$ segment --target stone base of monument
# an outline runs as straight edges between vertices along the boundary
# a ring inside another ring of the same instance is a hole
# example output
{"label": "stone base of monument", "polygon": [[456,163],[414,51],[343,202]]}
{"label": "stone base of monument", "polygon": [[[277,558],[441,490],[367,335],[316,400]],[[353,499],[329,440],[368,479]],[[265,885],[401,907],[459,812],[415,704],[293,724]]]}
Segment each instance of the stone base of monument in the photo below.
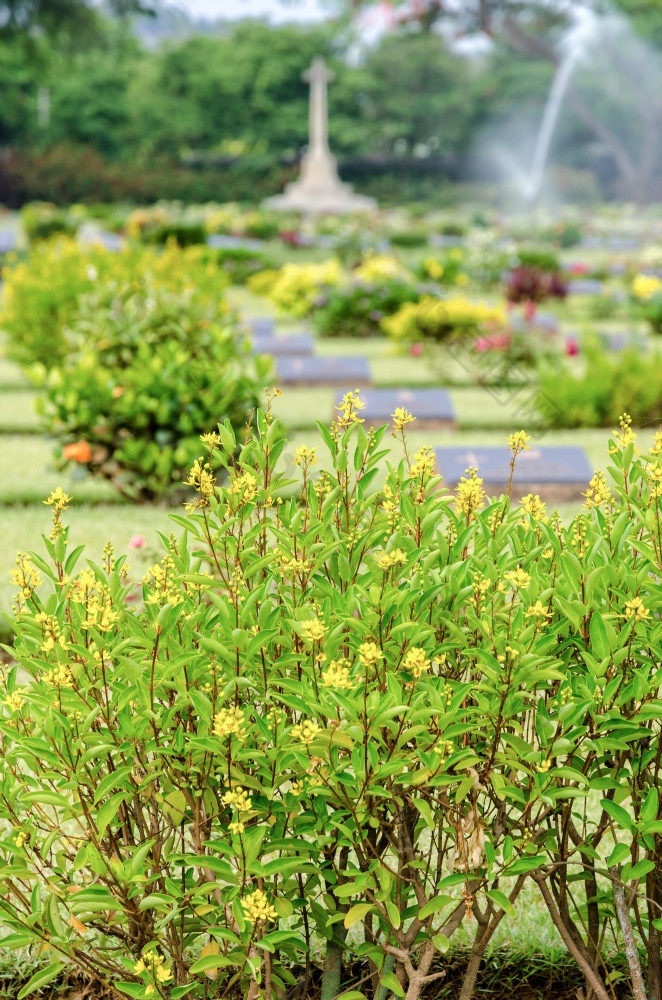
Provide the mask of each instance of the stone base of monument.
{"label": "stone base of monument", "polygon": [[[547,446],[532,449],[519,455],[516,460],[511,495],[515,501],[531,493],[539,495],[546,503],[555,504],[581,500],[587,488],[593,473],[584,449],[578,446]],[[438,471],[444,478],[444,486],[454,489],[469,468],[478,468],[478,474],[483,480],[483,488],[488,496],[498,496],[506,492],[510,473],[510,456],[507,450],[501,447],[489,447],[470,449],[463,447],[440,447],[435,450]]]}
{"label": "stone base of monument", "polygon": [[[409,426],[414,430],[426,429],[431,430],[436,429],[455,430],[457,426],[451,398],[446,390],[434,389],[367,389],[360,394],[365,407],[359,413],[366,426],[378,426],[391,423],[394,411],[398,408],[404,408],[417,419]],[[339,392],[334,402],[337,409],[343,393]]]}
{"label": "stone base of monument", "polygon": [[368,362],[366,358],[350,356],[330,357],[309,356],[298,357],[278,356],[276,360],[276,384],[280,386],[343,386],[349,384],[354,388],[371,385],[371,376]]}
{"label": "stone base of monument", "polygon": [[270,209],[300,212],[307,215],[322,214],[350,214],[373,211],[376,207],[376,201],[369,197],[355,194],[351,185],[338,181],[332,185],[314,185],[296,181],[287,185],[283,194],[270,197],[263,202],[264,206]]}

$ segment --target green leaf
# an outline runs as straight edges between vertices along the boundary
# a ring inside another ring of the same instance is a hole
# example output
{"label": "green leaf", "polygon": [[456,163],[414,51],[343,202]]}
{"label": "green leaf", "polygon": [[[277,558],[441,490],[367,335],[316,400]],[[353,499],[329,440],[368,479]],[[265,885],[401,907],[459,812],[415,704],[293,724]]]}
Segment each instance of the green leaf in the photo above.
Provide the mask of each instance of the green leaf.
{"label": "green leaf", "polygon": [[113,984],[115,988],[138,1000],[146,996],[146,987],[143,983],[121,982],[117,982]]}
{"label": "green leaf", "polygon": [[515,911],[513,905],[505,894],[501,891],[497,889],[493,889],[486,892],[487,897],[506,913],[510,916],[514,916]]}
{"label": "green leaf", "polygon": [[629,831],[634,831],[634,823],[632,818],[628,812],[622,807],[607,799],[602,799],[601,804],[606,813],[621,827]]}
{"label": "green leaf", "polygon": [[190,967],[190,974],[196,974],[217,969],[223,967],[234,964],[232,961],[225,956],[220,954],[211,954],[201,958]]}
{"label": "green leaf", "polygon": [[393,993],[399,997],[405,997],[405,991],[394,972],[390,971],[382,974],[380,978],[380,985]]}
{"label": "green leaf", "polygon": [[374,905],[369,903],[359,903],[351,907],[345,915],[343,923],[345,928],[348,929],[363,918],[366,914],[374,909]]}
{"label": "green leaf", "polygon": [[62,963],[58,962],[53,962],[44,969],[38,970],[30,979],[26,985],[22,987],[17,996],[17,1000],[20,1000],[53,981],[60,973],[64,967]]}
{"label": "green leaf", "polygon": [[450,903],[453,902],[453,898],[446,895],[439,895],[428,901],[420,910],[418,915],[420,920],[424,920],[429,916],[437,912],[442,909]]}
{"label": "green leaf", "polygon": [[628,881],[632,881],[643,877],[655,868],[655,864],[652,860],[646,859],[642,859],[631,868],[626,878],[624,873],[624,880]]}
{"label": "green leaf", "polygon": [[619,843],[613,849],[607,861],[608,868],[621,864],[625,860],[630,858],[631,851],[629,846],[621,843]]}
{"label": "green leaf", "polygon": [[591,645],[597,655],[601,660],[610,656],[610,648],[606,629],[600,613],[596,612],[592,616],[590,622],[590,635]]}
{"label": "green leaf", "polygon": [[177,987],[173,988],[170,992],[170,1000],[177,1000],[188,993],[193,987],[198,985],[194,982]]}

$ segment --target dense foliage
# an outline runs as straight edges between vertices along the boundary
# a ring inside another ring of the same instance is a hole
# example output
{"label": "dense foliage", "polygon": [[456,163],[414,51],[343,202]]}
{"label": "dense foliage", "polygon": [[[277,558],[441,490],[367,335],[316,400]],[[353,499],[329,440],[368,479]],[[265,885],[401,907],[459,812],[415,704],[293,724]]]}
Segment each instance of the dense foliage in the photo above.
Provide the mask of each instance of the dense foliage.
{"label": "dense foliage", "polygon": [[[3,669],[0,796],[4,946],[49,952],[24,995],[73,966],[133,997],[275,996],[300,974],[309,983],[314,955],[324,952],[322,996],[379,997],[385,990],[412,1000],[442,971],[448,942],[462,925],[474,939],[461,996],[472,997],[484,948],[528,884],[535,887],[596,998],[608,1000],[607,977],[612,950],[625,952],[633,993],[639,999],[644,978],[659,992],[661,907],[660,701],[661,435],[647,454],[638,454],[627,418],[611,444],[611,487],[599,472],[587,490],[586,509],[566,527],[536,498],[487,500],[476,471],[468,471],[453,498],[441,490],[428,449],[385,468],[382,430],[363,431],[358,396],[348,393],[330,430],[319,426],[329,468],[315,478],[316,447],[297,450],[299,496],[282,501],[283,479],[275,470],[285,440],[277,423],[262,413],[222,486],[214,478],[217,455],[236,451],[229,422],[203,438],[209,451],[193,464],[187,517],[173,517],[184,533],[165,541],[164,558],[145,574],[138,605],[129,569],[107,549],[100,563],[68,548],[63,516],[70,499],[59,490],[47,499],[55,514],[46,556],[18,557],[14,661]],[[509,438],[513,464],[528,441],[520,431]],[[401,438],[411,415],[397,411],[393,431]]]}

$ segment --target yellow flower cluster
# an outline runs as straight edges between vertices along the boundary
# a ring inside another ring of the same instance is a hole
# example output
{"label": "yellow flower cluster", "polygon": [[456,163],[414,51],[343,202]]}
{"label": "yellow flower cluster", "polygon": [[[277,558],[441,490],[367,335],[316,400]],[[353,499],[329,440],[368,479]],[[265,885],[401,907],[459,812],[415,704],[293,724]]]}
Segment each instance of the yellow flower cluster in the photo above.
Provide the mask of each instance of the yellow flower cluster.
{"label": "yellow flower cluster", "polygon": [[202,500],[207,501],[209,497],[213,496],[215,492],[215,478],[209,464],[200,459],[196,459],[193,464],[185,484],[191,486],[199,493]]}
{"label": "yellow flower cluster", "polygon": [[64,638],[60,633],[60,624],[56,617],[43,611],[36,614],[35,621],[41,625],[42,639],[41,651],[47,653],[54,649],[57,643],[63,648],[66,648],[66,642]]}
{"label": "yellow flower cluster", "polygon": [[240,503],[247,503],[252,501],[255,497],[257,493],[257,479],[255,475],[249,471],[246,471],[240,475],[234,477],[231,481],[229,489],[232,496],[238,499]]}
{"label": "yellow flower cluster", "polygon": [[469,520],[473,519],[477,511],[483,506],[486,496],[483,486],[483,479],[479,477],[476,468],[469,468],[461,479],[457,486],[455,504],[456,508]]}
{"label": "yellow flower cluster", "polygon": [[529,442],[531,438],[525,431],[521,430],[510,434],[507,441],[507,445],[512,454],[516,455],[526,450],[530,450]]}
{"label": "yellow flower cluster", "polygon": [[403,661],[403,667],[411,673],[415,679],[418,679],[422,674],[430,669],[431,661],[425,656],[425,650],[419,647],[412,647],[406,654]]}
{"label": "yellow flower cluster", "polygon": [[402,565],[406,562],[407,558],[406,554],[401,549],[397,548],[390,553],[384,552],[376,558],[376,563],[382,570],[387,571],[393,567],[398,565]]}
{"label": "yellow flower cluster", "polygon": [[307,468],[317,463],[317,451],[315,447],[309,448],[305,446],[300,446],[295,450],[294,461],[295,464],[302,467]]}
{"label": "yellow flower cluster", "polygon": [[637,437],[636,433],[632,430],[632,419],[629,414],[625,413],[619,417],[619,429],[613,430],[614,441],[610,443],[610,451],[614,450],[623,449],[631,443],[635,442]]}
{"label": "yellow flower cluster", "polygon": [[359,661],[363,666],[373,666],[385,657],[380,648],[375,642],[370,641],[361,644],[358,651]]}
{"label": "yellow flower cluster", "polygon": [[436,457],[433,449],[430,445],[425,445],[414,454],[414,461],[410,470],[410,475],[414,478],[420,478],[427,479],[434,473],[436,464]]}
{"label": "yellow flower cluster", "polygon": [[354,686],[350,676],[349,661],[344,658],[340,660],[333,660],[322,674],[321,682],[324,687],[346,690]]}
{"label": "yellow flower cluster", "polygon": [[92,570],[86,569],[72,583],[72,601],[85,605],[86,616],[81,626],[87,629],[96,629],[102,632],[106,632],[110,630],[119,618],[119,612],[113,608],[112,597],[107,586],[98,583]]}
{"label": "yellow flower cluster", "polygon": [[[503,307],[474,302],[463,296],[443,299],[438,299],[431,296],[424,296],[417,302],[407,302],[394,314],[381,320],[381,326],[385,333],[398,342],[414,341],[426,336],[439,339],[453,332],[469,332],[477,330],[487,325],[504,325],[507,317]],[[464,284],[458,275],[457,284]]]}
{"label": "yellow flower cluster", "polygon": [[237,707],[223,709],[214,715],[213,730],[214,735],[224,738],[230,736],[236,736],[241,739],[245,736],[245,721],[243,711]]}
{"label": "yellow flower cluster", "polygon": [[402,431],[410,423],[416,419],[405,407],[397,407],[391,416],[394,432]]}
{"label": "yellow flower cluster", "polygon": [[338,260],[332,259],[322,263],[287,263],[281,268],[268,293],[270,298],[279,309],[296,317],[304,317],[311,311],[318,296],[325,286],[338,286],[344,279],[345,275]]}
{"label": "yellow flower cluster", "polygon": [[512,583],[517,590],[528,586],[530,579],[530,575],[520,567],[515,570],[507,571],[504,575],[504,580]]}
{"label": "yellow flower cluster", "polygon": [[337,430],[343,430],[355,423],[362,423],[363,419],[359,417],[359,411],[365,407],[365,403],[360,400],[360,389],[345,393],[336,409],[339,411],[339,415],[333,423],[333,428]]}
{"label": "yellow flower cluster", "polygon": [[644,620],[648,618],[650,611],[645,607],[644,603],[640,597],[637,596],[625,603],[625,619],[633,619],[636,621]]}
{"label": "yellow flower cluster", "polygon": [[247,918],[250,922],[255,923],[262,921],[268,921],[276,919],[278,914],[275,908],[270,902],[266,894],[263,890],[257,889],[242,901],[242,907]]}
{"label": "yellow flower cluster", "polygon": [[222,802],[235,808],[241,812],[251,811],[252,807],[252,800],[248,792],[240,786],[236,786],[223,794]]}
{"label": "yellow flower cluster", "polygon": [[654,433],[653,443],[650,449],[650,455],[659,455],[662,451],[662,428]]}
{"label": "yellow flower cluster", "polygon": [[33,591],[43,583],[42,578],[28,556],[23,553],[18,553],[15,561],[16,567],[12,572],[11,579],[14,586],[18,587],[23,597],[28,598],[32,595]]}
{"label": "yellow flower cluster", "polygon": [[45,683],[58,688],[72,688],[74,683],[74,678],[70,668],[67,664],[61,663],[45,673],[43,679]]}
{"label": "yellow flower cluster", "polygon": [[639,274],[633,279],[632,286],[632,293],[635,298],[647,302],[654,298],[662,289],[662,281],[656,276],[643,274]]}
{"label": "yellow flower cluster", "polygon": [[308,642],[318,642],[323,640],[326,634],[326,628],[324,624],[317,619],[309,619],[299,623],[299,628],[301,636]]}
{"label": "yellow flower cluster", "polygon": [[72,497],[68,496],[62,489],[61,487],[57,487],[55,491],[53,491],[43,503],[54,508],[54,513],[59,513],[68,509],[68,506],[72,499]]}
{"label": "yellow flower cluster", "polygon": [[404,280],[408,278],[408,273],[394,256],[389,254],[373,254],[367,255],[354,271],[355,278],[367,283],[377,283],[381,281],[396,280]]}
{"label": "yellow flower cluster", "polygon": [[162,984],[168,982],[172,977],[172,973],[169,967],[167,966],[165,957],[154,952],[150,952],[146,954],[134,964],[134,973],[139,975],[145,972],[151,975],[155,981]]}
{"label": "yellow flower cluster", "polygon": [[605,474],[600,471],[596,471],[589,484],[589,487],[584,495],[586,499],[584,504],[584,508],[599,507],[611,500],[611,493],[606,480]]}
{"label": "yellow flower cluster", "polygon": [[433,257],[426,257],[423,262],[423,267],[427,275],[435,281],[440,281],[444,274],[444,268],[442,264]]}
{"label": "yellow flower cluster", "polygon": [[11,693],[4,699],[4,703],[9,709],[12,712],[20,711],[25,701],[23,697],[21,689],[17,689]]}
{"label": "yellow flower cluster", "polygon": [[551,617],[551,614],[539,599],[534,604],[527,609],[526,613],[526,617],[547,618]]}
{"label": "yellow flower cluster", "polygon": [[320,730],[319,725],[313,720],[306,719],[301,723],[293,726],[291,730],[291,735],[294,740],[300,741],[307,745],[313,742]]}
{"label": "yellow flower cluster", "polygon": [[182,599],[181,591],[176,579],[176,568],[172,556],[168,555],[160,563],[149,568],[143,578],[143,582],[149,592],[145,602],[150,605],[169,604],[174,605],[180,603]]}
{"label": "yellow flower cluster", "polygon": [[18,849],[22,848],[28,839],[28,835],[23,831],[19,830],[14,839],[14,843]]}
{"label": "yellow flower cluster", "polygon": [[530,515],[534,520],[538,520],[544,522],[547,520],[546,511],[546,505],[541,499],[539,495],[528,494],[521,499],[520,503],[523,511]]}

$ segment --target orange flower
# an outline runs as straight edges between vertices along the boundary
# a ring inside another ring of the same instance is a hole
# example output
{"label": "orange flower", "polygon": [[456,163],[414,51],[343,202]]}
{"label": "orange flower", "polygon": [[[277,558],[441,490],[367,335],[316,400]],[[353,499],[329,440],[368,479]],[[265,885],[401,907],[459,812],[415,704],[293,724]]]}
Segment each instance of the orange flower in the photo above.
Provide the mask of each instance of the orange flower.
{"label": "orange flower", "polygon": [[92,458],[92,452],[90,446],[86,441],[83,440],[64,446],[62,455],[64,460],[71,460],[83,464],[89,463]]}

